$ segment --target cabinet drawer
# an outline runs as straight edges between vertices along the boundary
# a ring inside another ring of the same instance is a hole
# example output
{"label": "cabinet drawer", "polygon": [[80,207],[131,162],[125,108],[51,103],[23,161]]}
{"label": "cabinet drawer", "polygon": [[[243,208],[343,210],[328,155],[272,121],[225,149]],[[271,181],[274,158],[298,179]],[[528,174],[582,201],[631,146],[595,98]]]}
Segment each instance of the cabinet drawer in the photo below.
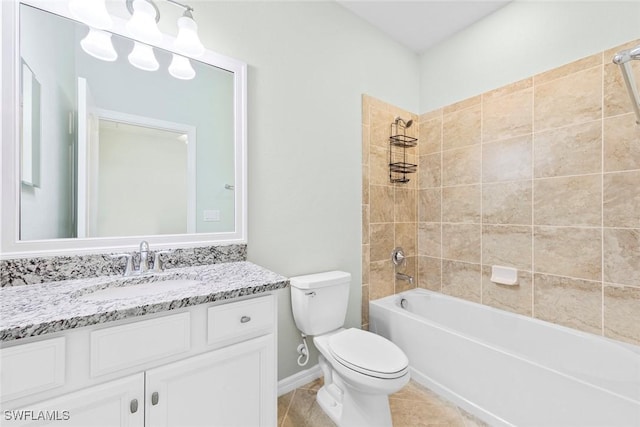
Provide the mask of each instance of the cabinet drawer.
{"label": "cabinet drawer", "polygon": [[0,350],[0,379],[1,401],[6,401],[54,388],[64,384],[65,376],[65,338],[61,337],[32,343],[20,345]]}
{"label": "cabinet drawer", "polygon": [[91,333],[91,376],[93,377],[140,365],[185,352],[190,349],[190,314],[186,312],[159,318],[98,330]]}
{"label": "cabinet drawer", "polygon": [[208,308],[208,329],[207,340],[208,344],[218,343],[223,341],[232,340],[258,334],[262,332],[268,332],[273,328],[274,320],[274,300],[271,296],[267,296]]}

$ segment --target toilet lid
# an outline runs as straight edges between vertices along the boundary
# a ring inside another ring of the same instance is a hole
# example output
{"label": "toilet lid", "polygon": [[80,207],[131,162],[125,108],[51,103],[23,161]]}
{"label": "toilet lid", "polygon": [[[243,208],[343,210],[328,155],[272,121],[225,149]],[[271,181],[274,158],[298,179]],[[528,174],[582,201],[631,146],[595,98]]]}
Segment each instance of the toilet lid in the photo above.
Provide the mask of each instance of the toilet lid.
{"label": "toilet lid", "polygon": [[351,328],[331,336],[328,343],[330,352],[338,362],[349,368],[369,376],[381,378],[397,378],[405,374],[408,366],[408,359],[402,350],[390,341],[383,337],[373,333],[354,328]]}

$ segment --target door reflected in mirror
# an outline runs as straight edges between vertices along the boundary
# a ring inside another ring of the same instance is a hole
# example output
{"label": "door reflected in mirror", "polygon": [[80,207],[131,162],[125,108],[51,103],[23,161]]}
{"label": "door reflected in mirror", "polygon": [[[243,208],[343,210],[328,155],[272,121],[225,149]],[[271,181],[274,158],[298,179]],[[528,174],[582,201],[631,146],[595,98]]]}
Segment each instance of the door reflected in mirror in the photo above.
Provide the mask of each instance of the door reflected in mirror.
{"label": "door reflected in mirror", "polygon": [[[22,184],[20,194],[20,240],[165,235],[233,232],[236,227],[235,169],[236,155],[234,76],[233,72],[191,59],[196,75],[193,80],[178,80],[167,72],[172,53],[153,47],[161,68],[153,73],[133,67],[127,60],[134,41],[118,35],[111,37],[119,59],[113,62],[101,61],[85,53],[79,45],[88,27],[69,19],[22,4],[20,8],[20,54],[33,74],[38,76],[40,117],[41,124],[39,186]],[[23,178],[28,171],[24,166],[21,172]],[[28,150],[23,139],[22,151]]]}

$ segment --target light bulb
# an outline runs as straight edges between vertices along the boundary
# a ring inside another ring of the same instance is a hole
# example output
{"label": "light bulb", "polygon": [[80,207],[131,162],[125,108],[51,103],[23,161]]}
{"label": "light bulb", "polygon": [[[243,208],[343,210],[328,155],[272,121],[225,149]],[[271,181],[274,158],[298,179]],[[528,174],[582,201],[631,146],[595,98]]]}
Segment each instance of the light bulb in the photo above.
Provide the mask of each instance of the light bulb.
{"label": "light bulb", "polygon": [[115,61],[117,58],[117,53],[114,48],[111,40],[112,34],[105,31],[90,28],[87,35],[80,43],[83,50],[90,55],[96,58],[106,61]]}
{"label": "light bulb", "polygon": [[197,57],[202,55],[205,50],[197,34],[197,25],[193,18],[185,15],[178,19],[177,23],[179,30],[178,34],[173,46],[176,51],[182,54]]}
{"label": "light bulb", "polygon": [[108,29],[112,27],[113,22],[106,8],[105,0],[70,0],[68,5],[72,16],[89,26],[98,29]]}
{"label": "light bulb", "polygon": [[196,73],[192,67],[190,62],[188,58],[175,54],[173,54],[172,61],[168,69],[169,73],[174,77],[183,80],[190,80],[194,78]]}
{"label": "light bulb", "polygon": [[128,55],[128,59],[131,64],[137,68],[147,71],[155,71],[159,69],[159,64],[156,59],[152,47],[138,42],[134,42],[134,46],[131,53]]}
{"label": "light bulb", "polygon": [[126,25],[128,31],[134,39],[139,40],[145,43],[156,44],[162,40],[162,34],[157,26],[156,19],[156,10],[152,4],[145,0],[134,0],[132,5],[134,10],[133,15]]}

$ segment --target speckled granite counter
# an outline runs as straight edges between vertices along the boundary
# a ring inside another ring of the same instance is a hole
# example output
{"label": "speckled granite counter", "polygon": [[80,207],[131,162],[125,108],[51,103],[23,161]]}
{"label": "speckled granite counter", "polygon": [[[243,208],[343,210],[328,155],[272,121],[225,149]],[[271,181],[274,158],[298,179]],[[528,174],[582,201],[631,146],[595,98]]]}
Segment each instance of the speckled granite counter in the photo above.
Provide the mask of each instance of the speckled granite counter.
{"label": "speckled granite counter", "polygon": [[[231,262],[193,267],[177,268],[149,275],[125,277],[111,276],[72,280],[4,288],[0,289],[0,341],[8,341],[81,327],[221,300],[265,292],[286,287],[289,283],[288,279],[249,262]],[[83,297],[100,290],[116,286],[126,286],[173,279],[187,279],[197,281],[181,288],[167,290],[163,289],[156,294],[107,300],[95,300]]]}

